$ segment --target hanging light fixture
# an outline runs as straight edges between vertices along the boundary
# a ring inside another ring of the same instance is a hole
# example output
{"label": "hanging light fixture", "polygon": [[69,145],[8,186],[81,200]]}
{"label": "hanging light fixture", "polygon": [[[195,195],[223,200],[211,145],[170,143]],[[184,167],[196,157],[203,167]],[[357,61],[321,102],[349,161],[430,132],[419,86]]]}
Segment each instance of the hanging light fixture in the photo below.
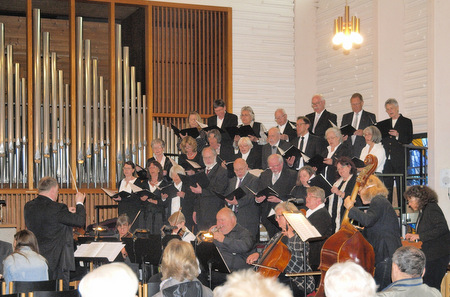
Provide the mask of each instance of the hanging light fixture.
{"label": "hanging light fixture", "polygon": [[353,44],[359,45],[363,42],[363,38],[360,33],[360,19],[354,16],[351,17],[351,21],[350,18],[349,7],[346,2],[344,19],[341,16],[334,20],[334,36],[332,40],[333,44],[337,46],[343,45],[342,46],[344,50],[348,51],[352,48]]}

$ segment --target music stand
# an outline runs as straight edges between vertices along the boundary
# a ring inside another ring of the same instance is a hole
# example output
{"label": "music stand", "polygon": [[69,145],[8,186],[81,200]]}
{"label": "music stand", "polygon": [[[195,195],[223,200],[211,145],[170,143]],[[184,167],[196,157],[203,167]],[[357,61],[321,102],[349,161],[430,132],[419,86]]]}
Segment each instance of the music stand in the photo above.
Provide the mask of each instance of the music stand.
{"label": "music stand", "polygon": [[212,282],[212,272],[213,270],[217,272],[229,274],[231,272],[228,266],[219,250],[214,243],[208,242],[202,242],[197,245],[195,252],[198,259],[200,263],[205,270],[208,269],[208,277],[211,288]]}
{"label": "music stand", "polygon": [[132,263],[142,264],[143,272],[143,279],[147,279],[146,271],[144,263],[148,262],[152,265],[158,266],[160,262],[162,254],[161,236],[153,234],[146,238],[122,238],[122,242],[125,243],[125,248],[128,254],[129,258]]}

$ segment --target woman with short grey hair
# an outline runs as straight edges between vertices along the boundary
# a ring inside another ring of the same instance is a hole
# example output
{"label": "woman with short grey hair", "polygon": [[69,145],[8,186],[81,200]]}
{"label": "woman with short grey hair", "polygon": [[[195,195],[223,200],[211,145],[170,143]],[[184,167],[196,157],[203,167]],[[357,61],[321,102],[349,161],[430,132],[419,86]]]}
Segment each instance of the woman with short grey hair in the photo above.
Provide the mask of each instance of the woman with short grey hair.
{"label": "woman with short grey hair", "polygon": [[363,136],[366,142],[366,146],[361,151],[360,159],[364,161],[365,157],[369,154],[373,155],[378,158],[378,163],[376,171],[377,172],[382,174],[386,159],[385,149],[381,143],[382,136],[380,131],[377,127],[373,126],[368,126],[363,131]]}

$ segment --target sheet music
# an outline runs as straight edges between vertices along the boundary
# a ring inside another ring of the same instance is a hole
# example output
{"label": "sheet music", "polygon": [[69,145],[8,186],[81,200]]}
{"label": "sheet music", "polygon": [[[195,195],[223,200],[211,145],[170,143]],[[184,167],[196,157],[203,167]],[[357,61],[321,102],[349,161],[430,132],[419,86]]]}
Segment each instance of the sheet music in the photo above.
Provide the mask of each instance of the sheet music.
{"label": "sheet music", "polygon": [[130,183],[130,187],[132,191],[132,192],[136,193],[141,191],[144,190],[140,187],[132,183]]}
{"label": "sheet music", "polygon": [[108,189],[104,188],[101,188],[107,195],[111,197],[118,193],[118,191]]}
{"label": "sheet music", "polygon": [[322,237],[322,236],[317,230],[302,213],[293,213],[285,212],[283,214],[288,222],[300,237],[303,241],[308,241],[309,239]]}
{"label": "sheet music", "polygon": [[77,249],[74,254],[75,257],[100,258],[107,258],[112,263],[124,246],[126,245],[120,242],[93,242],[89,244],[83,244],[77,247]]}
{"label": "sheet music", "polygon": [[202,167],[197,163],[193,161],[187,160],[185,161],[188,162],[194,169],[198,169]]}

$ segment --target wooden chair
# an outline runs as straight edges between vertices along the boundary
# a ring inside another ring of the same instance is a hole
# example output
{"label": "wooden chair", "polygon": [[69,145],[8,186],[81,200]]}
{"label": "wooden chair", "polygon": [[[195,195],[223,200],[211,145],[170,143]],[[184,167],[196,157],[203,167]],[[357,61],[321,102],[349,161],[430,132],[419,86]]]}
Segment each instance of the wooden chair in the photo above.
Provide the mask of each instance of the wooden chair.
{"label": "wooden chair", "polygon": [[66,291],[40,291],[30,292],[28,293],[28,297],[80,297],[79,291],[77,290],[70,290]]}
{"label": "wooden chair", "polygon": [[36,291],[56,291],[61,287],[62,289],[62,286],[58,286],[58,283],[62,283],[55,280],[50,280],[46,281],[14,281],[9,283],[9,292],[10,294],[15,293],[26,293]]}

